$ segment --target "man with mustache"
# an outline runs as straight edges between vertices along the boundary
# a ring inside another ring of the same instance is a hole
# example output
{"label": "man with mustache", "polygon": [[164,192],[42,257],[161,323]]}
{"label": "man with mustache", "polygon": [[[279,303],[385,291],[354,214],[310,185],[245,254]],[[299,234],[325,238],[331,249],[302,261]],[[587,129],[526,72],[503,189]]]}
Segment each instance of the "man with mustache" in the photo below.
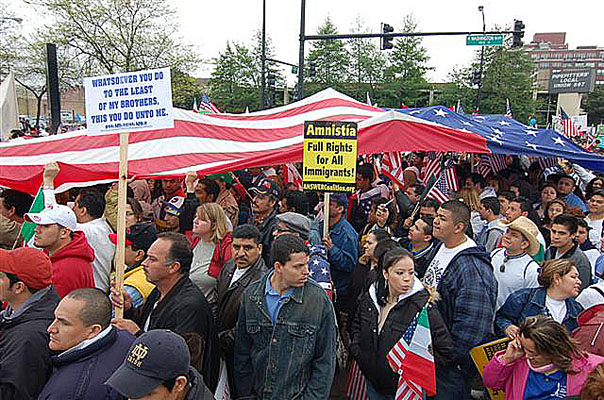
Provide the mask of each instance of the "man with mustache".
{"label": "man with mustache", "polygon": [[242,296],[245,289],[252,283],[261,278],[267,272],[267,267],[261,255],[262,251],[261,234],[258,228],[250,224],[245,224],[235,228],[233,232],[232,257],[222,269],[218,279],[217,289],[218,293],[218,310],[217,329],[222,356],[225,360],[228,374],[229,386],[233,388],[234,364],[234,350],[235,330]]}

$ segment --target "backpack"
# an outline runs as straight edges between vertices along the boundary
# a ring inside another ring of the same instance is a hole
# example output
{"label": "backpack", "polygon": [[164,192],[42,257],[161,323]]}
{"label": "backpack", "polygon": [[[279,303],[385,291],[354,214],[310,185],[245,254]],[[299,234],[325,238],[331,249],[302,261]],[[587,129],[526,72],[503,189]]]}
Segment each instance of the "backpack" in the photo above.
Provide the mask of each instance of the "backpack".
{"label": "backpack", "polygon": [[600,356],[604,356],[604,304],[598,304],[583,311],[578,315],[577,320],[579,327],[574,330],[571,336],[579,342],[579,347],[583,350]]}

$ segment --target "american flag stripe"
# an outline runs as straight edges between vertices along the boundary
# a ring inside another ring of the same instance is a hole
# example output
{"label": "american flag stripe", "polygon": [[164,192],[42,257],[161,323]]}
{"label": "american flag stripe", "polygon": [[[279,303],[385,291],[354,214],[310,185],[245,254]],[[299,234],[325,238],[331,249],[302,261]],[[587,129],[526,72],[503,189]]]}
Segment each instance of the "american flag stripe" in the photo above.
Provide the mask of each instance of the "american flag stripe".
{"label": "american flag stripe", "polygon": [[567,137],[570,138],[581,136],[581,134],[578,129],[576,125],[570,117],[561,106],[560,111],[560,118],[561,118],[563,134]]}
{"label": "american flag stripe", "polygon": [[418,400],[422,399],[422,390],[420,386],[409,380],[402,378],[400,378],[404,381],[399,383],[395,397],[396,400]]}
{"label": "american flag stripe", "polygon": [[348,377],[346,394],[349,400],[368,400],[368,395],[366,385],[366,380],[359,367],[356,361],[352,360]]}
{"label": "american flag stripe", "polygon": [[459,189],[459,184],[457,174],[454,167],[450,167],[445,170],[445,177],[447,186],[449,190],[449,192],[457,192]]}
{"label": "american flag stripe", "polygon": [[293,163],[288,163],[283,166],[284,183],[292,183],[296,186],[297,190],[302,190],[303,184],[303,179],[299,172]]}

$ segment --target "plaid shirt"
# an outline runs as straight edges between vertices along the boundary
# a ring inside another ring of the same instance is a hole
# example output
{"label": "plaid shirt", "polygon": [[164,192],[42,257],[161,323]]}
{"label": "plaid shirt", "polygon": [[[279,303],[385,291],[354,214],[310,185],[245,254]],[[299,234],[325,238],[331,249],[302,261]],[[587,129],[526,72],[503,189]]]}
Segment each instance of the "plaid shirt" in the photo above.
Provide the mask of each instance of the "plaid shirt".
{"label": "plaid shirt", "polygon": [[437,289],[442,299],[437,302],[439,310],[453,338],[453,358],[455,363],[463,366],[469,364],[469,353],[472,348],[484,342],[493,332],[493,326],[497,295],[497,283],[491,268],[489,256],[485,253],[483,247],[473,247],[462,251],[453,258],[447,267]]}

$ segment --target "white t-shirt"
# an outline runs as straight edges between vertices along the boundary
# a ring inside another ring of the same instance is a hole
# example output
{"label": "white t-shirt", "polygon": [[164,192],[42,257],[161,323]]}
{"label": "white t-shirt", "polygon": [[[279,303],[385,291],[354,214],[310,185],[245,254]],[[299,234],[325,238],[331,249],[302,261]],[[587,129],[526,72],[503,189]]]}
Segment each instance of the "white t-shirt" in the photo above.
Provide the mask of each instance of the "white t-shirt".
{"label": "white t-shirt", "polygon": [[586,309],[599,304],[604,304],[604,294],[600,293],[596,288],[597,288],[604,292],[604,280],[600,280],[599,282],[586,288],[577,296],[576,300]]}
{"label": "white t-shirt", "polygon": [[591,228],[589,232],[589,239],[594,246],[598,249],[600,248],[600,242],[601,244],[603,225],[604,219],[593,220],[588,216],[584,219]]}
{"label": "white t-shirt", "polygon": [[559,301],[552,299],[548,296],[546,296],[546,307],[549,312],[551,317],[558,323],[562,323],[566,315],[566,306],[565,301]]}
{"label": "white t-shirt", "polygon": [[499,309],[505,302],[511,293],[523,288],[534,288],[540,286],[537,280],[539,272],[538,273],[539,266],[528,254],[512,257],[507,256],[504,248],[494,250],[491,254],[491,261],[495,277],[498,283],[498,292],[496,309]]}
{"label": "white t-shirt", "polygon": [[443,275],[451,260],[459,253],[464,250],[472,247],[476,247],[476,243],[471,239],[466,237],[467,240],[461,244],[453,248],[448,248],[443,244],[439,249],[427,269],[423,279],[423,284],[437,288]]}
{"label": "white t-shirt", "polygon": [[248,271],[251,266],[249,266],[245,268],[238,268],[238,267],[234,270],[233,274],[229,287],[230,287],[237,281]]}

